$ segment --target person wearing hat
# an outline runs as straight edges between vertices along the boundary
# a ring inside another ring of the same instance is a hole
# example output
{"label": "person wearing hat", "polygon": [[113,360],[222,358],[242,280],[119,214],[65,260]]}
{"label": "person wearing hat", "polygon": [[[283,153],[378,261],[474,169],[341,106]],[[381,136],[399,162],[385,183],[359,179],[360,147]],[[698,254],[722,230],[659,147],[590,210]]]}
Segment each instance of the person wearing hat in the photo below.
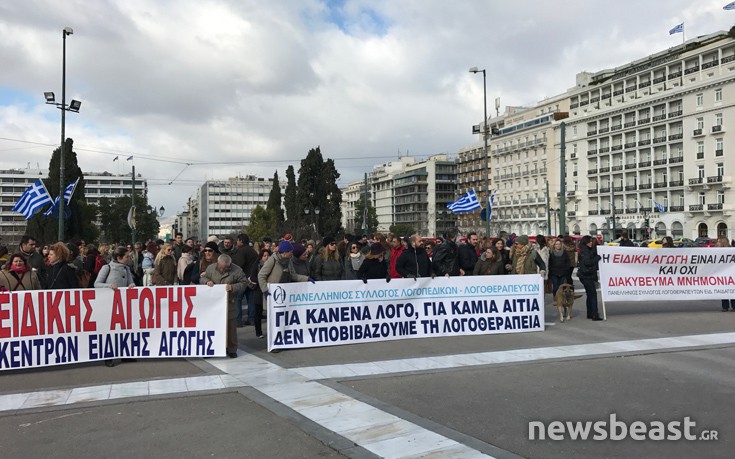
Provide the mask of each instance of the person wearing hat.
{"label": "person wearing hat", "polygon": [[451,228],[444,233],[444,239],[442,243],[437,246],[433,253],[432,260],[432,270],[436,276],[457,276],[465,274],[460,268],[458,258],[458,247],[455,241],[459,231],[455,228]]}
{"label": "person wearing hat", "polygon": [[[280,242],[276,251],[267,259],[258,273],[258,283],[263,294],[266,298],[270,295],[269,288],[270,284],[294,282],[299,280],[301,275],[291,272],[290,267],[291,267],[290,260],[293,255],[294,247],[290,242],[285,240]],[[308,276],[307,278],[302,280],[308,280]]]}
{"label": "person wearing hat", "polygon": [[533,245],[529,243],[529,238],[525,234],[514,238],[514,245],[511,254],[511,263],[512,269],[511,274],[531,274],[540,273],[543,278],[545,276],[546,266],[540,254],[535,249]]}
{"label": "person wearing hat", "polygon": [[293,255],[290,259],[290,265],[289,270],[291,274],[291,281],[296,282],[315,281],[310,278],[310,265],[307,256],[306,248],[301,243],[293,244]]}
{"label": "person wearing hat", "polygon": [[323,241],[323,246],[314,257],[312,263],[312,277],[318,281],[342,280],[344,276],[343,265],[341,262],[335,239],[330,236],[326,236]]}
{"label": "person wearing hat", "polygon": [[211,265],[216,263],[219,255],[219,250],[217,242],[210,241],[202,248],[202,253],[199,259],[197,268],[192,272],[191,281],[194,284],[199,284],[201,276],[204,276],[207,268]]}
{"label": "person wearing hat", "polygon": [[228,305],[227,314],[226,353],[229,358],[237,358],[237,327],[236,323],[237,311],[240,307],[238,300],[238,293],[245,290],[247,286],[247,277],[240,267],[232,262],[231,256],[223,254],[218,256],[215,263],[209,265],[200,279],[200,283],[211,287],[217,284],[224,284],[227,295],[227,303]]}
{"label": "person wearing hat", "polygon": [[383,260],[384,254],[384,246],[377,242],[370,245],[370,251],[366,256],[358,271],[358,278],[362,280],[366,284],[368,279],[386,279],[387,282],[390,282],[390,278],[387,267]]}

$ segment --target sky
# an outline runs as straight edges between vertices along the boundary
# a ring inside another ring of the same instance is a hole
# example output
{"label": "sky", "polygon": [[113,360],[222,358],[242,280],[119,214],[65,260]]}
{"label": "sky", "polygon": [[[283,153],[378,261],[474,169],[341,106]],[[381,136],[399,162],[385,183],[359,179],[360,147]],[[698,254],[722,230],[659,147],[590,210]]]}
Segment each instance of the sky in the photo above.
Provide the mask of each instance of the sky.
{"label": "sky", "polygon": [[297,168],[310,149],[319,146],[324,157],[335,159],[342,187],[381,164],[407,154],[420,159],[440,153],[455,155],[458,150],[479,141],[470,131],[483,117],[483,75],[469,73],[471,66],[487,70],[488,114],[494,114],[494,99],[500,96],[502,113],[505,106],[531,105],[574,87],[576,73],[615,67],[682,43],[682,34],[669,35],[669,29],[684,22],[684,39],[730,29],[735,22],[735,11],[723,11],[726,0],[518,0],[513,2],[490,0],[219,0],[6,0],[0,6],[0,168],[47,168],[52,152],[60,143],[60,110],[44,103],[43,91],[52,91],[61,99],[63,29],[70,26],[74,33],[66,38],[66,98],[82,101],[80,113],[66,113],[66,136],[72,138],[82,171],[130,173],[132,163],[149,184],[149,203],[157,208],[164,206],[168,217],[184,210],[188,199],[205,180],[250,175],[271,178],[276,170],[283,181],[288,164]]}

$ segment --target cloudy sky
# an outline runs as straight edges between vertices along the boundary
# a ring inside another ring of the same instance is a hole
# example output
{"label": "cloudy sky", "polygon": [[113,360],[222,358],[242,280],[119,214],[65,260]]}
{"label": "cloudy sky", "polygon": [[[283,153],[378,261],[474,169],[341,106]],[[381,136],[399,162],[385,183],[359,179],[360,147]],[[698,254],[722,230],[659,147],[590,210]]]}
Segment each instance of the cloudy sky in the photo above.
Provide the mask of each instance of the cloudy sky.
{"label": "cloudy sky", "polygon": [[71,26],[75,33],[67,38],[67,97],[83,101],[80,114],[68,113],[65,134],[73,139],[82,170],[129,173],[131,163],[123,160],[133,154],[136,170],[149,180],[151,205],[165,206],[169,215],[184,209],[185,201],[204,180],[251,174],[269,177],[277,170],[282,178],[289,163],[297,167],[310,148],[319,145],[324,156],[335,159],[344,184],[361,177],[375,165],[408,154],[418,157],[455,151],[476,141],[470,129],[482,119],[482,77],[468,72],[469,67],[487,68],[488,109],[499,96],[502,106],[530,104],[574,86],[576,73],[617,66],[681,43],[683,34],[669,35],[668,31],[683,21],[686,39],[730,28],[735,22],[735,12],[721,9],[729,0],[483,0],[217,0],[65,0],[6,0],[0,6],[0,168],[47,167],[51,153],[60,141],[60,111],[43,103],[43,91],[61,92],[62,28]]}

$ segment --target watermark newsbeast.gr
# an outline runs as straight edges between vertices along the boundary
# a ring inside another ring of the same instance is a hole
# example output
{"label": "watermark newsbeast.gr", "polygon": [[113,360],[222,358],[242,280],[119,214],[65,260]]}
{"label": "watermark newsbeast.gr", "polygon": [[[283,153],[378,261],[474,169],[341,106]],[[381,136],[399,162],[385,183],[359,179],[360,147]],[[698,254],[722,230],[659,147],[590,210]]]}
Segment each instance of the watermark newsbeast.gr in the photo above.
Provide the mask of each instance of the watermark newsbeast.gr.
{"label": "watermark newsbeast.gr", "polygon": [[615,441],[628,439],[637,440],[651,440],[658,441],[665,440],[674,441],[683,439],[689,441],[710,441],[718,439],[718,430],[703,430],[696,432],[696,422],[685,416],[682,421],[634,421],[630,423],[618,420],[616,413],[611,413],[608,420],[590,421],[554,421],[547,423],[540,421],[530,421],[528,425],[528,440],[550,440],[555,441],[568,440],[594,440],[598,441],[609,440]]}

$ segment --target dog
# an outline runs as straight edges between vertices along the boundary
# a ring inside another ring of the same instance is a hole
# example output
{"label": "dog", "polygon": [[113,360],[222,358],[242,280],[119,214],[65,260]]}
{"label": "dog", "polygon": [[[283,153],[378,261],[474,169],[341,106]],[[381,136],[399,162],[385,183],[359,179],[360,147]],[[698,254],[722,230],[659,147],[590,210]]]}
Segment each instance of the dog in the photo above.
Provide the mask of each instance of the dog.
{"label": "dog", "polygon": [[581,297],[581,294],[575,296],[573,285],[566,283],[560,285],[554,298],[554,304],[558,310],[560,322],[572,319],[572,308],[575,300]]}

